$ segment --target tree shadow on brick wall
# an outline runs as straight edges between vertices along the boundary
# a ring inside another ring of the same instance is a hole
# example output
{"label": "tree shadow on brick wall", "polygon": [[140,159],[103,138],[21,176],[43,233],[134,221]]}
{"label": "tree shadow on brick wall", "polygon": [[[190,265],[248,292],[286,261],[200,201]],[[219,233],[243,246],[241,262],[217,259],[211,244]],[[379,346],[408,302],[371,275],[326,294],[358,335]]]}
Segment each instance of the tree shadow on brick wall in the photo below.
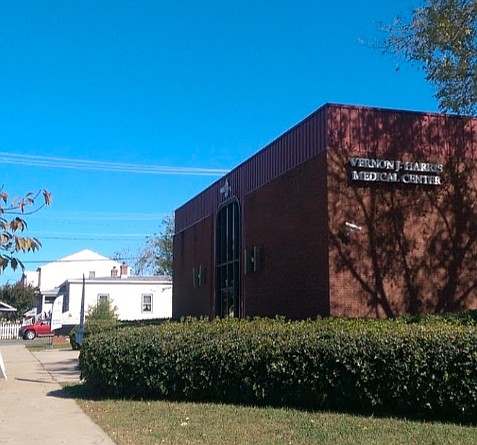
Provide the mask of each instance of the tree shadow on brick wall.
{"label": "tree shadow on brick wall", "polygon": [[435,299],[436,303],[428,302],[427,307],[437,312],[462,310],[468,308],[475,296],[477,285],[476,267],[477,263],[477,208],[476,204],[477,192],[475,176],[475,164],[469,161],[449,160],[445,165],[445,171],[443,177],[443,186],[435,193],[426,190],[426,195],[430,208],[437,216],[436,224],[431,228],[432,232],[426,247],[426,254],[427,260],[424,269],[424,275],[431,277],[431,281],[434,285]]}
{"label": "tree shadow on brick wall", "polygon": [[[388,149],[356,154],[339,150],[330,150],[328,158],[328,191],[330,199],[329,215],[330,219],[329,229],[331,265],[339,281],[351,283],[366,306],[368,316],[393,316],[403,313],[415,314],[463,310],[476,303],[477,278],[475,272],[477,261],[477,220],[475,163],[464,159],[465,140],[470,140],[461,125],[462,135],[453,148],[453,156],[445,159],[433,155],[433,160],[422,159],[422,155],[397,154],[393,148],[392,137],[403,138],[403,128],[401,123],[398,128],[386,128],[392,135]],[[440,187],[397,183],[356,182],[350,180],[349,158],[355,156],[368,158],[426,162],[443,162]],[[411,127],[405,131],[416,131]]]}

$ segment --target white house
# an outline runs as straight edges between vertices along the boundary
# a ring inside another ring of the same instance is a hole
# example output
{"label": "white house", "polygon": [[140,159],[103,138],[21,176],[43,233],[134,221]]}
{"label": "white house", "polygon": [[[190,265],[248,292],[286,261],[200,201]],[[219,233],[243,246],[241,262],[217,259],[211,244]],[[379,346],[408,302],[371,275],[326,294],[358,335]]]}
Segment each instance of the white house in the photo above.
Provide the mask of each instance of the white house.
{"label": "white house", "polygon": [[59,286],[67,280],[71,278],[82,278],[83,274],[86,278],[93,278],[97,276],[109,276],[112,269],[119,270],[122,265],[118,262],[110,259],[95,252],[87,249],[81,251],[41,266],[35,271],[26,271],[23,276],[23,283],[34,287],[38,289],[37,308],[39,314],[50,312],[54,301],[58,293]]}
{"label": "white house", "polygon": [[[145,277],[130,276],[124,274],[120,276],[98,277],[84,278],[85,314],[89,308],[101,301],[110,301],[112,306],[117,308],[117,312],[119,320],[133,320],[163,318],[170,318],[172,314],[172,281],[166,277],[155,276]],[[63,325],[74,325],[79,324],[83,289],[83,279],[69,279],[60,286],[58,295],[63,295],[63,316],[62,321]]]}
{"label": "white house", "polygon": [[62,322],[64,326],[79,325],[84,276],[85,302],[85,313],[88,308],[102,300],[109,300],[116,309],[120,320],[133,320],[159,318],[168,318],[172,316],[172,282],[169,278],[156,276],[147,277],[131,276],[129,267],[125,264],[110,259],[88,249],[76,253],[39,267],[36,272],[25,272],[23,279],[24,284],[30,284],[37,288],[38,292],[37,308],[38,314],[49,314],[57,297],[63,295],[63,307]]}

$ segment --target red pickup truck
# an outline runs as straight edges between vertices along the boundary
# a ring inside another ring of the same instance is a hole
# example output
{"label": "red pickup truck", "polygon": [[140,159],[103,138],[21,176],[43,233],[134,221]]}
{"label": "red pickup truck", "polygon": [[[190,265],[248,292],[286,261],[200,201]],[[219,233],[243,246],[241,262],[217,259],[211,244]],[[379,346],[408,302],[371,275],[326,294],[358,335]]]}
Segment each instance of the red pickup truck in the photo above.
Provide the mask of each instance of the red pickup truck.
{"label": "red pickup truck", "polygon": [[19,336],[26,340],[32,340],[38,337],[50,336],[53,335],[51,329],[51,320],[40,320],[30,325],[26,325],[21,327],[19,332]]}

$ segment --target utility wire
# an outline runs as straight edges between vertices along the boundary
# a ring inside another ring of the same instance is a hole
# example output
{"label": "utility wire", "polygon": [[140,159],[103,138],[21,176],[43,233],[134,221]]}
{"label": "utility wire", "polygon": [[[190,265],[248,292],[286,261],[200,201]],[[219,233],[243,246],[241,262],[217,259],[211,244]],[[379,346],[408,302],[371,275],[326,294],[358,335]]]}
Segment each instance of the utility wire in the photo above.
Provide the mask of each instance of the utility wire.
{"label": "utility wire", "polygon": [[79,236],[102,237],[143,237],[150,236],[150,233],[145,234],[139,233],[104,233],[72,232],[50,232],[34,231],[29,232],[29,236],[36,236],[37,233],[39,236],[44,237],[43,235],[53,234],[59,236],[63,235],[66,236]]}
{"label": "utility wire", "polygon": [[116,262],[123,261],[127,261],[136,260],[141,257],[119,257],[115,258],[93,259],[95,260],[87,259],[65,260],[66,259],[44,260],[22,260],[22,263],[26,264],[31,263],[43,263],[47,264],[52,263],[66,263],[85,262],[89,262],[93,261],[95,262],[118,261]]}
{"label": "utility wire", "polygon": [[4,152],[0,152],[0,163],[22,165],[52,168],[58,168],[79,170],[102,171],[107,171],[123,173],[166,175],[210,176],[221,176],[229,172],[229,170],[221,169],[186,167],[174,167],[111,162],[88,160],[43,156],[29,155]]}
{"label": "utility wire", "polygon": [[46,213],[39,213],[29,217],[30,220],[50,220],[97,221],[157,221],[159,224],[165,217],[169,215],[168,213],[111,213],[79,212],[78,213],[72,212],[68,213],[64,212],[60,213],[54,213],[49,211]]}

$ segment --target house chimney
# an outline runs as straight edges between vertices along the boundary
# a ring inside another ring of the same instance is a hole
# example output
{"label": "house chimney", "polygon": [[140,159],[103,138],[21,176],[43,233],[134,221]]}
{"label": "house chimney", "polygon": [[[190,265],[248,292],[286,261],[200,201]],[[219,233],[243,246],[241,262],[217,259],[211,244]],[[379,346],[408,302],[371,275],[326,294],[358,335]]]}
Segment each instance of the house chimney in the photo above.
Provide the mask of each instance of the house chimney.
{"label": "house chimney", "polygon": [[128,267],[126,263],[124,262],[123,262],[120,267],[120,274],[121,278],[127,278],[128,274]]}
{"label": "house chimney", "polygon": [[117,266],[113,266],[113,268],[111,270],[111,277],[117,277],[118,275],[118,271],[116,267]]}

